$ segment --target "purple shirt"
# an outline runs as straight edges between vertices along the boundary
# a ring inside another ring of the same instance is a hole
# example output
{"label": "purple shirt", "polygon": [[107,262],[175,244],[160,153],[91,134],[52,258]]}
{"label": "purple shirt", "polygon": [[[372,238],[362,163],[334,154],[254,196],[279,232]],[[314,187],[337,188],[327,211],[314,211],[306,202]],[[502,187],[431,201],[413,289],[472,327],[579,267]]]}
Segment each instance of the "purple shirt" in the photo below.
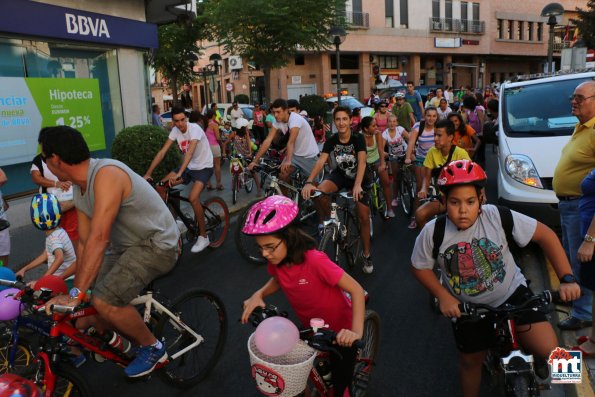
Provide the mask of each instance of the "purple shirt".
{"label": "purple shirt", "polygon": [[581,184],[581,189],[582,195],[579,201],[580,224],[581,236],[587,235],[587,231],[595,214],[595,169],[593,169],[584,179]]}

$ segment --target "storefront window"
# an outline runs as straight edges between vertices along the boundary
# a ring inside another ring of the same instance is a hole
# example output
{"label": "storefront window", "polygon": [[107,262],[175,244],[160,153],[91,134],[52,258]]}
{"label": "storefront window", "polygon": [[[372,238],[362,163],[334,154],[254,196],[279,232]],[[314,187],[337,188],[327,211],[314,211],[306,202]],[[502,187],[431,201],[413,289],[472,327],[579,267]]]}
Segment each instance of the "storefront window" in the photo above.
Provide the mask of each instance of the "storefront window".
{"label": "storefront window", "polygon": [[[0,38],[0,77],[47,78],[70,79],[96,79],[99,87],[99,94],[101,106],[102,126],[105,142],[102,149],[93,151],[92,156],[97,157],[109,157],[111,145],[116,133],[123,128],[122,100],[120,96],[120,87],[117,56],[116,49],[91,47],[87,46],[39,41],[4,38]],[[11,182],[4,193],[8,194],[25,191],[33,187],[29,174],[30,162],[22,162],[18,164],[10,164],[4,159],[2,168],[8,175]],[[42,126],[56,125],[44,118]],[[0,161],[4,157],[0,149]],[[70,125],[66,119],[65,125]],[[3,137],[0,137],[1,146]]]}

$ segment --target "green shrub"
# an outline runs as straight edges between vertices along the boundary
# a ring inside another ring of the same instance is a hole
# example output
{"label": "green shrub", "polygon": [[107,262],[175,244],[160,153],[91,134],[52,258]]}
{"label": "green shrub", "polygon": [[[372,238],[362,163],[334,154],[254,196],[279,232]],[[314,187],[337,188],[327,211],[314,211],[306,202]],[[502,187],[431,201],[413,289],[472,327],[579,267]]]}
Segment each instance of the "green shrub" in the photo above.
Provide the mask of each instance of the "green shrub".
{"label": "green shrub", "polygon": [[239,94],[234,97],[234,101],[238,102],[240,104],[249,104],[249,100],[250,100],[248,96],[244,94]]}
{"label": "green shrub", "polygon": [[324,117],[329,108],[326,102],[323,97],[316,95],[306,95],[308,96],[303,96],[300,102],[300,108],[308,113],[308,116],[311,118],[318,116]]}
{"label": "green shrub", "polygon": [[[168,133],[162,128],[151,125],[140,125],[122,129],[116,136],[112,145],[112,157],[117,160],[121,161],[127,165],[134,171],[142,176],[149,167],[154,156],[161,148],[168,137]],[[181,154],[178,149],[177,144],[173,144],[161,163],[155,170],[152,175],[154,180],[160,180],[170,171],[181,163]]]}

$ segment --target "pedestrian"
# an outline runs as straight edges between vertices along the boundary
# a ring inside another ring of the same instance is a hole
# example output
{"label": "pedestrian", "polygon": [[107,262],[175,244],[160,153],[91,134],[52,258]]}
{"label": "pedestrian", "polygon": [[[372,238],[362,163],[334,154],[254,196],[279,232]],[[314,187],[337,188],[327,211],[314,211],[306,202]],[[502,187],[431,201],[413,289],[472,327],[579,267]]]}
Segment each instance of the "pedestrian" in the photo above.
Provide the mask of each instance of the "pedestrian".
{"label": "pedestrian", "polygon": [[192,109],[193,105],[192,98],[190,94],[191,88],[189,84],[183,84],[183,89],[180,95],[180,100],[181,106],[185,109]]}
{"label": "pedestrian", "polygon": [[235,100],[232,104],[232,108],[229,112],[229,114],[231,118],[231,124],[233,129],[237,128],[236,124],[238,119],[244,117],[244,115],[242,111],[239,107],[238,103]]}
{"label": "pedestrian", "polygon": [[404,128],[409,132],[411,132],[411,128],[415,123],[415,117],[413,109],[409,103],[405,101],[405,93],[400,91],[395,94],[396,102],[391,111],[396,117],[397,115],[398,124]]}
{"label": "pedestrian", "polygon": [[438,115],[438,120],[440,120],[448,118],[448,116],[452,111],[452,109],[448,106],[448,102],[445,98],[441,98],[438,105],[437,109]]}
{"label": "pedestrian", "polygon": [[[580,229],[580,233],[584,236],[578,251],[577,256],[580,263],[580,268],[579,277],[581,285],[591,291],[595,290],[595,259],[594,255],[595,243],[595,169],[593,169],[589,175],[582,181],[581,186],[582,195],[579,201]],[[577,349],[581,351],[584,358],[595,356],[595,330],[592,329],[590,335],[578,340],[580,344]]]}
{"label": "pedestrian", "polygon": [[421,95],[418,91],[414,90],[414,83],[411,81],[407,81],[407,90],[405,94],[405,98],[406,102],[410,104],[414,112],[415,117],[416,121],[420,121],[424,116],[425,112],[423,103]]}
{"label": "pedestrian", "polygon": [[[216,190],[224,190],[221,179],[221,146],[220,142],[222,142],[219,130],[219,124],[215,121],[216,114],[211,110],[209,110],[205,117],[207,125],[205,131],[213,158],[213,164],[214,174],[216,181]],[[209,179],[206,186],[207,190],[214,190]],[[238,121],[236,121],[236,125],[238,125]]]}
{"label": "pedestrian", "polygon": [[215,121],[220,125],[222,125],[222,118],[217,106],[217,103],[212,103],[210,107],[210,109],[215,115]]}
{"label": "pedestrian", "polygon": [[[10,224],[9,224],[6,212],[8,209],[8,203],[4,200],[1,189],[0,190],[0,262],[1,262],[0,266],[8,266],[8,261],[11,249],[9,229]],[[9,181],[4,171],[0,167],[0,189],[4,185]]]}
{"label": "pedestrian", "polygon": [[252,132],[256,141],[258,145],[265,139],[265,123],[266,113],[261,107],[259,103],[254,103],[253,118]]}
{"label": "pedestrian", "polygon": [[247,323],[250,315],[256,307],[264,307],[266,297],[282,289],[303,327],[308,327],[312,318],[323,318],[332,330],[336,331],[336,348],[339,354],[330,354],[330,369],[332,373],[333,387],[337,396],[349,395],[348,388],[352,381],[358,350],[352,347],[353,342],[363,337],[365,306],[364,291],[360,284],[345,271],[329,259],[326,254],[316,249],[317,245],[316,241],[302,230],[295,222],[299,211],[296,203],[283,196],[272,196],[257,203],[251,207],[242,229],[243,233],[255,236],[257,246],[268,262],[268,272],[271,276],[264,286],[243,302],[242,324]]}
{"label": "pedestrian", "polygon": [[[444,220],[442,244],[434,248],[434,238],[438,224],[435,219],[427,224],[417,237],[411,258],[413,276],[438,300],[441,313],[451,321],[458,354],[459,374],[463,397],[479,396],[483,366],[489,349],[494,348],[499,336],[494,334],[494,317],[487,315],[478,320],[461,316],[459,305],[466,302],[487,304],[496,307],[505,308],[506,304],[520,305],[533,295],[523,274],[511,253],[503,228],[499,209],[495,205],[484,204],[483,188],[487,180],[486,174],[478,164],[467,160],[452,162],[442,170],[437,184],[444,195],[447,214]],[[566,277],[566,282],[562,282],[559,288],[561,299],[567,302],[576,299],[580,293],[579,287],[572,279],[572,271],[558,238],[552,230],[534,219],[511,210],[514,231],[513,238],[517,244],[524,247],[531,242],[536,242],[543,251],[558,275]],[[547,378],[547,358],[559,344],[555,333],[544,312],[526,311],[515,317],[516,333],[523,348],[535,355],[535,369],[538,376]],[[440,284],[433,269],[437,266],[442,270]]]}
{"label": "pedestrian", "polygon": [[[571,97],[572,114],[579,119],[571,138],[562,150],[561,156],[554,173],[553,182],[553,189],[559,200],[559,208],[562,232],[562,240],[566,253],[573,269],[574,274],[580,276],[580,262],[577,257],[577,253],[584,238],[581,234],[580,225],[579,199],[581,194],[580,185],[582,181],[595,166],[595,105],[595,82],[590,81],[579,84]],[[573,303],[569,317],[558,323],[558,327],[563,330],[576,330],[592,326],[592,291],[583,287],[581,297]]]}
{"label": "pedestrian", "polygon": [[160,116],[160,109],[159,105],[153,103],[152,108],[152,125],[158,126],[159,127],[163,127],[163,123]]}

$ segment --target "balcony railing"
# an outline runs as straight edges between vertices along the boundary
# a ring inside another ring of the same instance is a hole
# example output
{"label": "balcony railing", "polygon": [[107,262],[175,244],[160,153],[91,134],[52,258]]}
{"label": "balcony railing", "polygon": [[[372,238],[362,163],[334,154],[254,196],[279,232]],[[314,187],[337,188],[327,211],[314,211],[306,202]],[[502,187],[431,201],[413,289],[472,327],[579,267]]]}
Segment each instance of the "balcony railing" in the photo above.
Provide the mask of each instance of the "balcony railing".
{"label": "balcony railing", "polygon": [[485,34],[485,21],[471,20],[463,20],[447,18],[435,18],[431,17],[429,21],[429,27],[430,31],[435,32],[459,33],[472,34]]}
{"label": "balcony railing", "polygon": [[369,27],[369,13],[359,12],[345,12],[345,16],[344,20],[345,24],[351,26],[349,27],[368,29]]}
{"label": "balcony railing", "polygon": [[567,41],[558,42],[554,42],[553,45],[553,51],[558,52],[560,52],[562,49],[571,48],[573,41],[565,40]]}

